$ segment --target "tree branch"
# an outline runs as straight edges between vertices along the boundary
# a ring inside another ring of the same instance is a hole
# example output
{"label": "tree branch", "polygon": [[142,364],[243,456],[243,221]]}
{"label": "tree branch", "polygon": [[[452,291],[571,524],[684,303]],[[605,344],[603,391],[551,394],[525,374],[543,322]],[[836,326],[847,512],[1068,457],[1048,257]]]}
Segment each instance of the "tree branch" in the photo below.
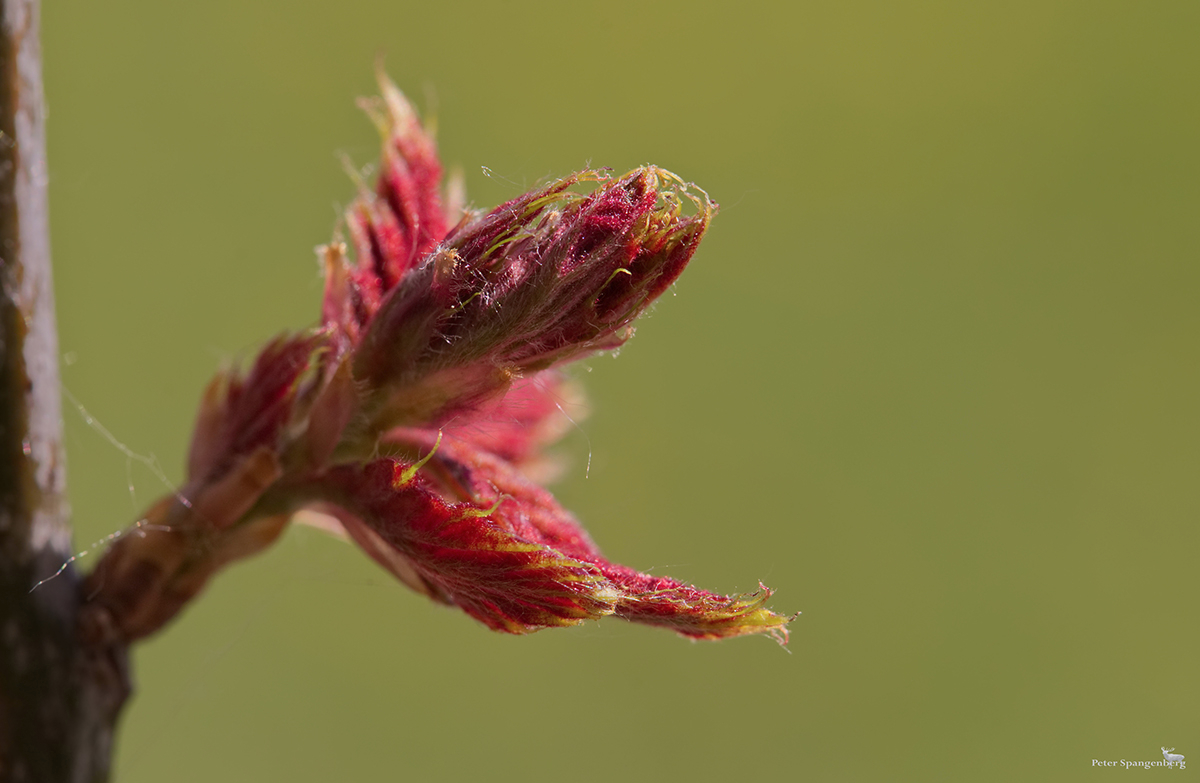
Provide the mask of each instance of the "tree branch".
{"label": "tree branch", "polygon": [[80,610],[79,579],[72,568],[34,590],[37,581],[51,574],[70,556],[70,535],[67,518],[58,359],[48,233],[44,112],[37,0],[0,0],[0,645],[0,781],[98,781],[108,777],[113,727],[126,694],[125,649],[106,632],[103,617]]}

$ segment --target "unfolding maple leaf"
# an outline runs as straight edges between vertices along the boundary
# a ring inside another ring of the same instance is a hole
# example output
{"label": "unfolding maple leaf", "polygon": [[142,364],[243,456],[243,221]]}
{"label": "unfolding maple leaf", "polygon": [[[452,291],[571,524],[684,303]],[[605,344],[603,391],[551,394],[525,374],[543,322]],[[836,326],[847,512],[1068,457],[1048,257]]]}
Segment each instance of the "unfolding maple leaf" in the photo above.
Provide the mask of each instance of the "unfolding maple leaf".
{"label": "unfolding maple leaf", "polygon": [[278,339],[264,349],[247,372],[221,372],[204,395],[190,453],[187,485],[151,508],[136,535],[118,540],[92,575],[95,601],[107,607],[126,638],[143,636],[159,628],[225,564],[266,547],[298,511],[315,511],[404,583],[437,601],[457,606],[495,630],[520,633],[614,615],[703,640],[765,632],[785,643],[787,619],[764,608],[770,590],[733,597],[709,593],[668,578],[650,576],[606,560],[578,521],[532,478],[548,447],[562,432],[562,400],[576,394],[557,368],[573,359],[620,346],[633,334],[633,321],[684,271],[717,208],[702,191],[657,167],[645,166],[617,178],[591,169],[545,185],[485,213],[464,213],[441,196],[442,170],[433,141],[400,91],[381,77],[382,99],[366,104],[383,137],[382,167],[374,191],[363,187],[345,215],[356,258],[338,240],[320,250],[327,278],[319,328]]}

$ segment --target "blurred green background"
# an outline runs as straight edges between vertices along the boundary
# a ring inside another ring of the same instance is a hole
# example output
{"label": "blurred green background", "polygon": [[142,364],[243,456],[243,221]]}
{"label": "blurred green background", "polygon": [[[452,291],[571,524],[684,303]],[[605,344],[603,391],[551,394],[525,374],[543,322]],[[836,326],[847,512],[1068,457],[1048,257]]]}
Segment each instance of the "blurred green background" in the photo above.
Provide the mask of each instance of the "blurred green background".
{"label": "blurred green background", "polygon": [[[321,285],[312,248],[327,239],[352,189],[337,154],[366,165],[377,156],[377,136],[353,100],[372,91],[375,55],[419,105],[436,107],[443,158],[464,168],[471,202],[486,207],[589,163],[623,170],[652,161],[704,186],[723,207],[692,267],[619,355],[586,362],[594,414],[567,442],[574,464],[556,489],[614,560],[728,593],[771,585],[777,611],[799,611],[788,654],[763,637],[699,644],[616,620],[521,638],[500,635],[407,591],[349,545],[295,528],[270,553],[226,572],[178,622],[136,652],[137,695],[126,714],[117,767],[119,781],[564,780],[1088,780],[1127,772],[1092,768],[1092,759],[1157,759],[1164,744],[1200,762],[1198,597],[1200,198],[1200,5],[1193,3],[638,3],[165,2],[47,2],[43,19],[56,280],[66,389],[130,450],[155,456],[178,481],[199,392],[220,361],[249,356],[266,337],[316,321]],[[77,545],[121,528],[165,488],[143,465],[131,463],[68,405],[66,421]]]}

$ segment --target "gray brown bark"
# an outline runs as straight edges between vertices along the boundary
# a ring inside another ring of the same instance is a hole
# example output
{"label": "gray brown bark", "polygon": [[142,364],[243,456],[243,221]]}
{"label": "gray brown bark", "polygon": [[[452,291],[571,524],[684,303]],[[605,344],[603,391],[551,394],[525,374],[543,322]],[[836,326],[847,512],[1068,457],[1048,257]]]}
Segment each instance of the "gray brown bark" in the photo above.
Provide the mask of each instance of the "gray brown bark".
{"label": "gray brown bark", "polygon": [[103,617],[85,609],[80,599],[80,579],[72,568],[34,590],[38,580],[54,572],[71,554],[66,502],[57,343],[48,237],[43,98],[37,0],[0,0],[0,651],[0,783],[23,781],[100,781],[108,777],[113,729],[126,693],[125,648],[106,628]]}

